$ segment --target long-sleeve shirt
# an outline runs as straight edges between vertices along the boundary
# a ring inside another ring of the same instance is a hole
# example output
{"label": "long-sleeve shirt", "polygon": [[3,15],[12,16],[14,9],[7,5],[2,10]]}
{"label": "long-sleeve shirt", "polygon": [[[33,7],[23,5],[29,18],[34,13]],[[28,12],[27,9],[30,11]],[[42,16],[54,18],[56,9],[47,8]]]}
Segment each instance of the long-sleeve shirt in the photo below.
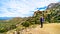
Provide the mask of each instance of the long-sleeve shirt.
{"label": "long-sleeve shirt", "polygon": [[41,22],[44,22],[44,18],[42,16],[40,19]]}

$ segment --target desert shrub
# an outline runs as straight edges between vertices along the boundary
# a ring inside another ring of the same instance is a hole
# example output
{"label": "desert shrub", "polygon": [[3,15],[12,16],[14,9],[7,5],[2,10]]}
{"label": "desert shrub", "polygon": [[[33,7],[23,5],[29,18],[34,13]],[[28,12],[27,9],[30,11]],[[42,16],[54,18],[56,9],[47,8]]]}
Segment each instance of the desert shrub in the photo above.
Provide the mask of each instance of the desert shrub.
{"label": "desert shrub", "polygon": [[0,33],[7,32],[6,28],[2,27],[0,30]]}
{"label": "desert shrub", "polygon": [[11,24],[10,29],[12,29],[16,28],[16,25],[12,25]]}
{"label": "desert shrub", "polygon": [[35,23],[36,22],[31,22],[31,25],[34,25]]}
{"label": "desert shrub", "polygon": [[24,22],[20,25],[26,26],[24,27],[29,27],[30,25],[30,24],[27,20],[26,22]]}
{"label": "desert shrub", "polygon": [[41,21],[37,20],[36,19],[35,24],[40,24],[40,22]]}

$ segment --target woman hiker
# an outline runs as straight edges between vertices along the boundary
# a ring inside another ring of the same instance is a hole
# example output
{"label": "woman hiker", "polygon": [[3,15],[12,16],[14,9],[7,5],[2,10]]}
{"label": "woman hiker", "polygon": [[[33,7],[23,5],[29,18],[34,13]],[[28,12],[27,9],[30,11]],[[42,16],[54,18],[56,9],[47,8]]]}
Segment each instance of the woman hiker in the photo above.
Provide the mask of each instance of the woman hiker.
{"label": "woman hiker", "polygon": [[41,24],[41,28],[43,28],[44,18],[42,15],[40,19]]}

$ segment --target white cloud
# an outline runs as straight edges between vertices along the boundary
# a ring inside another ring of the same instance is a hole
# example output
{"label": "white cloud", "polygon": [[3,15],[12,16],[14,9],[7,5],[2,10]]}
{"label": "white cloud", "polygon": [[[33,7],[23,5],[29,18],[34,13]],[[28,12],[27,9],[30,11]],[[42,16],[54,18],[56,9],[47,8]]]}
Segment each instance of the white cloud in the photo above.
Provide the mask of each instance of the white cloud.
{"label": "white cloud", "polygon": [[2,13],[0,13],[0,17],[21,17],[30,16],[34,13],[29,11],[33,11],[37,8],[38,8],[46,6],[51,3],[55,3],[59,1],[60,0],[0,0],[0,5],[3,5],[1,6],[0,7],[0,11],[4,12]]}

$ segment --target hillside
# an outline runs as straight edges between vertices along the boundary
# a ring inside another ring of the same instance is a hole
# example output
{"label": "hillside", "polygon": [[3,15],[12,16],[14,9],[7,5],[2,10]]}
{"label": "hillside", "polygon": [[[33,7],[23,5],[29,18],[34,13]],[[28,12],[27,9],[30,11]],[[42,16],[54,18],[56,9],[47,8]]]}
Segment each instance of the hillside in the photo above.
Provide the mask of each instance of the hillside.
{"label": "hillside", "polygon": [[[39,20],[42,15],[43,15],[44,19],[45,19],[44,23],[56,23],[60,23],[60,2],[58,3],[52,3],[49,5],[48,6],[46,10],[44,11],[38,11],[40,10],[35,11],[33,16],[31,17],[23,17],[25,18],[17,17],[12,18],[14,19],[6,20],[0,20],[0,33],[4,33],[8,32],[12,30],[14,31],[17,30],[17,31],[22,30],[31,26],[32,25],[40,24],[40,20]],[[45,28],[46,26],[49,30],[50,26],[51,28],[50,24],[48,28],[46,25],[48,24],[44,25]],[[35,28],[40,29],[39,27],[40,25],[37,25],[39,26]],[[54,26],[51,27],[54,28]],[[34,28],[33,31],[35,31]],[[50,31],[51,32],[53,29]],[[52,24],[52,25],[53,25],[54,24]],[[44,29],[44,28],[43,27],[43,29]],[[38,30],[37,29],[37,31],[38,31]],[[40,31],[39,30],[39,32],[40,32]],[[43,33],[44,33],[44,32],[43,31]]]}
{"label": "hillside", "polygon": [[[45,22],[44,23],[60,23],[60,4],[59,3],[51,3],[50,5],[48,5],[48,8],[45,11],[40,11],[38,10],[34,12],[34,15],[32,17],[27,17],[27,19],[24,22],[22,22],[22,25],[26,27],[30,27],[30,25],[34,25],[34,24],[40,24],[39,18],[40,18],[40,16],[42,16],[43,15],[45,19]],[[60,34],[59,32],[56,31],[59,31],[58,29],[59,29],[59,25],[58,24],[46,24],[46,25],[44,24],[44,28],[40,29],[40,26],[39,25],[36,27],[36,29],[31,29],[31,31],[30,32],[32,32],[33,34],[36,34],[35,31],[37,32],[37,31],[40,31],[38,32],[39,34],[45,34],[46,33],[46,34]],[[16,30],[18,30],[17,32],[20,30],[22,30],[18,28],[26,29],[24,27],[18,26]],[[27,34],[27,32],[25,30],[24,31],[23,33],[26,33]],[[56,33],[53,33],[56,32]],[[55,28],[55,27],[57,27]],[[58,28],[56,29],[56,28]],[[36,29],[38,29],[36,30]],[[41,30],[43,30],[41,31]],[[46,30],[44,31],[44,30]],[[50,30],[48,31],[48,30]],[[51,6],[52,5],[52,6]],[[50,6],[50,7],[49,7]],[[52,26],[53,25],[53,26]],[[52,27],[51,26],[52,26]],[[28,29],[29,30],[29,29]],[[47,32],[46,32],[47,31]]]}
{"label": "hillside", "polygon": [[12,30],[6,33],[7,34],[15,34],[13,33],[18,34],[18,33],[21,34],[60,34],[60,23],[51,23],[49,24],[44,24],[44,27],[42,28],[40,28],[40,25],[35,25],[35,28],[30,28],[32,27],[19,31],[19,32],[15,30],[16,31]]}
{"label": "hillside", "polygon": [[51,19],[51,23],[53,19],[54,22],[60,22],[60,2],[56,3],[50,3],[52,4],[48,5],[47,12],[49,11],[50,14],[49,14],[52,20]]}

